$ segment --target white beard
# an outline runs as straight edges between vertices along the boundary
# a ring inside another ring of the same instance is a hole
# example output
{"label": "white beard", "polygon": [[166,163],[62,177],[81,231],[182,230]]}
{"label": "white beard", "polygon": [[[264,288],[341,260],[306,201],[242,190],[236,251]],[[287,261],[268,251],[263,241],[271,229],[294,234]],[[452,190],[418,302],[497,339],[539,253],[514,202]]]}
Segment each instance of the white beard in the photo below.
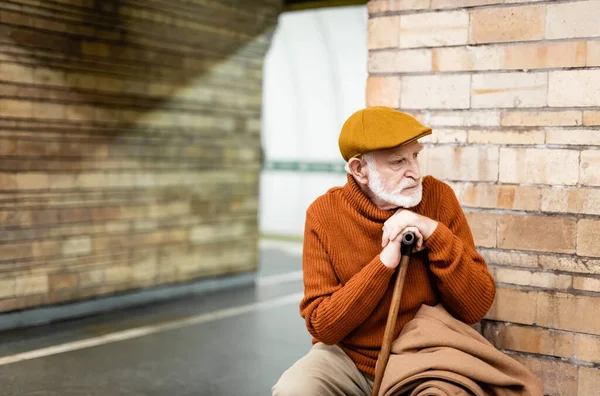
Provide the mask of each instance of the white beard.
{"label": "white beard", "polygon": [[385,188],[379,173],[372,162],[367,160],[367,164],[369,171],[369,178],[368,187],[375,196],[381,200],[390,204],[405,208],[410,208],[418,205],[422,198],[422,178],[416,183],[417,189],[410,195],[402,195],[401,192],[406,188],[415,186],[415,183],[410,179],[404,179],[392,192],[388,192]]}

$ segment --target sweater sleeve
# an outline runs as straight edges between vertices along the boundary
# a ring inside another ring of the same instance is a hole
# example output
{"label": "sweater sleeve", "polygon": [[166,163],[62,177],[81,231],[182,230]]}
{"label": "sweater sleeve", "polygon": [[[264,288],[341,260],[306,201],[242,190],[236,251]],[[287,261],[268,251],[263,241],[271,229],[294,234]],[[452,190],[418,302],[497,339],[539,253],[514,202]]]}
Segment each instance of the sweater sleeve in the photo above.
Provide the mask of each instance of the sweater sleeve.
{"label": "sweater sleeve", "polygon": [[482,319],[490,308],[495,296],[495,283],[482,256],[476,250],[471,231],[463,211],[452,189],[448,186],[444,186],[440,208],[438,226],[425,244],[428,251],[428,256],[431,270],[435,277],[437,286],[446,307],[454,316],[463,321],[470,324],[476,323]]}
{"label": "sweater sleeve", "polygon": [[316,221],[307,213],[304,236],[303,261],[304,285],[304,297],[300,304],[300,313],[305,320],[308,331],[317,339],[323,343],[332,345],[338,343],[353,330],[366,320],[383,296],[387,288],[394,270],[385,266],[377,255],[347,282],[342,285],[335,272],[326,248],[326,238]]}

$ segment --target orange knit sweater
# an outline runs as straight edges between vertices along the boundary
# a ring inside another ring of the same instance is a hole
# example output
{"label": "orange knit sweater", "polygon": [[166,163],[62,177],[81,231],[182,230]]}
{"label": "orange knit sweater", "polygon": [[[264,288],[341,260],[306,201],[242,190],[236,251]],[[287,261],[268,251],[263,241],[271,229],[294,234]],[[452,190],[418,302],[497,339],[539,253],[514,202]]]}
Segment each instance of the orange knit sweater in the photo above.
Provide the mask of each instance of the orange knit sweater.
{"label": "orange knit sweater", "polygon": [[[300,304],[300,312],[315,343],[338,344],[352,359],[360,370],[369,375],[374,375],[376,361],[381,346],[397,271],[387,268],[380,260],[382,229],[383,223],[396,212],[378,209],[362,191],[350,175],[346,186],[333,188],[310,204],[306,214],[303,257],[304,297]],[[407,272],[394,338],[398,336],[404,325],[412,319],[422,304],[434,306],[440,302],[457,318],[472,325],[482,319],[490,307],[495,295],[495,284],[482,257],[476,251],[471,232],[459,203],[452,189],[446,184],[428,175],[423,181],[423,200],[413,211],[438,221],[439,225],[424,245],[425,249],[412,255]]]}

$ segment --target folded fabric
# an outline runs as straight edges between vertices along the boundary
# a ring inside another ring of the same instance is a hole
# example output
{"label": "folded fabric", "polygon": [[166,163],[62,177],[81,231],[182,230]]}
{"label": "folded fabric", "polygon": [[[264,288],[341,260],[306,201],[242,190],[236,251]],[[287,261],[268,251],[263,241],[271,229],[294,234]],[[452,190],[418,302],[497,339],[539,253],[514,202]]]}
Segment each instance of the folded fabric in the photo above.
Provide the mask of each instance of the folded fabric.
{"label": "folded fabric", "polygon": [[382,382],[379,396],[543,396],[543,387],[540,380],[522,364],[497,349],[472,327],[454,318],[440,304],[434,307],[423,305],[412,320],[406,325],[398,338],[393,342],[389,359]]}

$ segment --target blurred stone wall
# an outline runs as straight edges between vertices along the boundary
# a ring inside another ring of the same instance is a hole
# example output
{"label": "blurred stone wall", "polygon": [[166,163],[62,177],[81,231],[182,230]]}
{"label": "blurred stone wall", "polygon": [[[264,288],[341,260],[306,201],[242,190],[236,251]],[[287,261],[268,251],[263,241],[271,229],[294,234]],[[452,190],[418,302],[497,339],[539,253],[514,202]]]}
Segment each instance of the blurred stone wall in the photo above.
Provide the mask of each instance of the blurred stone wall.
{"label": "blurred stone wall", "polygon": [[479,249],[487,260],[498,286],[497,297],[482,327],[485,335],[498,347],[518,359],[543,378],[546,395],[583,396],[600,394],[600,68],[600,1],[456,0],[369,0],[369,74],[367,97],[368,105],[384,104],[410,112],[435,129],[422,158],[425,171],[451,184],[467,213]]}
{"label": "blurred stone wall", "polygon": [[255,269],[257,265],[257,220],[259,171],[262,65],[281,6],[279,0],[210,1],[198,0],[64,0],[42,1],[16,0],[0,2],[0,311],[5,312],[26,308],[111,294],[157,285],[188,281],[214,275]]}

